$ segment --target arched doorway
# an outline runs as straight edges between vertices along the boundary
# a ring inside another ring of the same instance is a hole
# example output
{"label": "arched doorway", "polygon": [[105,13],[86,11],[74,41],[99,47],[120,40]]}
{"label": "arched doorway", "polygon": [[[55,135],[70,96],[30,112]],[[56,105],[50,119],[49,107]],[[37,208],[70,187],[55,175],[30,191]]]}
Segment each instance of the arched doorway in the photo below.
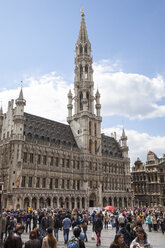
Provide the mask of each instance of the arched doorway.
{"label": "arched doorway", "polygon": [[42,197],[39,199],[39,208],[44,208],[45,207],[44,200]]}
{"label": "arched doorway", "polygon": [[106,207],[107,205],[107,200],[105,196],[103,199],[103,207]]}
{"label": "arched doorway", "polygon": [[57,198],[55,196],[53,199],[53,208],[57,208]]}
{"label": "arched doorway", "polygon": [[124,207],[127,207],[127,198],[124,198]]}
{"label": "arched doorway", "polygon": [[123,199],[119,198],[119,208],[123,207],[122,206],[122,200]]}
{"label": "arched doorway", "polygon": [[30,201],[28,197],[27,196],[24,200],[24,209],[27,210],[28,208],[29,206],[30,208]]}
{"label": "arched doorway", "polygon": [[85,198],[83,196],[82,201],[82,209],[85,209]]}
{"label": "arched doorway", "polygon": [[59,202],[60,207],[63,208],[64,206],[64,202],[62,197],[60,197]]}
{"label": "arched doorway", "polygon": [[34,198],[32,200],[32,207],[33,211],[35,209],[37,209],[37,200],[38,199]]}
{"label": "arched doorway", "polygon": [[20,204],[17,204],[16,207],[17,210],[21,209],[20,208]]}
{"label": "arched doorway", "polygon": [[65,208],[69,209],[69,199],[68,196],[65,200]]}
{"label": "arched doorway", "polygon": [[46,200],[46,207],[51,207],[51,199],[48,197]]}
{"label": "arched doorway", "polygon": [[112,206],[112,200],[110,196],[109,199],[109,206]]}
{"label": "arched doorway", "polygon": [[77,208],[80,209],[80,198],[78,196],[76,200],[77,202]]}
{"label": "arched doorway", "polygon": [[114,207],[117,207],[117,198],[115,196],[114,201]]}
{"label": "arched doorway", "polygon": [[95,207],[96,205],[96,197],[95,193],[92,193],[89,198],[89,207]]}
{"label": "arched doorway", "polygon": [[75,205],[75,200],[73,196],[71,199],[71,208],[74,209]]}

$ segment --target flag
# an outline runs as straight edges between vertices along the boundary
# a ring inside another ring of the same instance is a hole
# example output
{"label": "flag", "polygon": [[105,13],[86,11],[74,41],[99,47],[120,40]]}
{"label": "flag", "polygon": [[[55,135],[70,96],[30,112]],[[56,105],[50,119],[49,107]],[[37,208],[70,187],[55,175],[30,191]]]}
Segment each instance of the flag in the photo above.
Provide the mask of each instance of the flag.
{"label": "flag", "polygon": [[18,188],[19,184],[19,176],[16,181],[16,185]]}

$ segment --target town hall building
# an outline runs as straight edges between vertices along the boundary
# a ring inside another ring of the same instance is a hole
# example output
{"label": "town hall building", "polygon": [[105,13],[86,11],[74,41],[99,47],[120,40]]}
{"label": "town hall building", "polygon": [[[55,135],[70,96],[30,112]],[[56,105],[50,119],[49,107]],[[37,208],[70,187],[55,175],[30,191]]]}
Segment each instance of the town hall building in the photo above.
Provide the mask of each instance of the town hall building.
{"label": "town hall building", "polygon": [[30,207],[34,209],[50,207],[53,208],[62,207],[71,209],[76,208],[103,207],[107,205],[112,205],[115,207],[127,207],[131,206],[131,190],[130,161],[128,154],[127,138],[124,129],[120,140],[116,141],[116,134],[111,137],[101,133],[101,125],[102,121],[101,112],[101,97],[99,91],[94,92],[93,69],[92,64],[91,45],[89,41],[85,21],[84,14],[82,11],[80,29],[78,39],[76,44],[75,65],[74,92],[69,91],[68,96],[68,105],[66,106],[68,110],[67,124],[61,123],[28,113],[24,109],[28,99],[24,100],[22,88],[17,99],[9,101],[7,112],[3,113],[2,107],[0,110],[0,181],[4,182],[3,203],[3,207],[10,209],[26,209]]}

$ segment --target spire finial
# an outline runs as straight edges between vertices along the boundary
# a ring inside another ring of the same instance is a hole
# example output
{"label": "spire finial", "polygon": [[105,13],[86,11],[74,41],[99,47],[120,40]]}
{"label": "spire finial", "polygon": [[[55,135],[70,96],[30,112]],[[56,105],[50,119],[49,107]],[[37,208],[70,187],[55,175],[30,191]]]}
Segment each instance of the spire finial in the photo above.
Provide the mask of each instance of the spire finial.
{"label": "spire finial", "polygon": [[84,11],[84,9],[82,7],[80,10],[81,12],[81,16],[85,16]]}
{"label": "spire finial", "polygon": [[23,79],[21,82],[21,90],[23,87]]}

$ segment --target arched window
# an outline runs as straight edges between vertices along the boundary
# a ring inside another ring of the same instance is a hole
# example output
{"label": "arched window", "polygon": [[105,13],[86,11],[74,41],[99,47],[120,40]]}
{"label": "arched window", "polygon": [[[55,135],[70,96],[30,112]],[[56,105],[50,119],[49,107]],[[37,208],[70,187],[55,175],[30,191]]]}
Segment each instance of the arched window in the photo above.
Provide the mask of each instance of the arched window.
{"label": "arched window", "polygon": [[80,94],[80,110],[83,110],[83,102],[82,104],[83,95],[81,91]]}
{"label": "arched window", "polygon": [[82,54],[83,50],[82,45],[80,43],[79,49],[79,53]]}
{"label": "arched window", "polygon": [[80,66],[80,79],[84,78],[83,77],[83,68],[81,64]]}
{"label": "arched window", "polygon": [[85,68],[85,79],[88,79],[88,65],[86,65]]}
{"label": "arched window", "polygon": [[87,55],[88,50],[87,49],[87,45],[86,43],[84,50],[84,51]]}
{"label": "arched window", "polygon": [[97,124],[96,123],[94,124],[95,136],[97,135]]}
{"label": "arched window", "polygon": [[86,95],[87,101],[87,110],[89,110],[89,93],[87,91]]}
{"label": "arched window", "polygon": [[95,141],[95,153],[97,153],[97,141]]}
{"label": "arched window", "polygon": [[91,121],[89,121],[89,135],[91,135]]}
{"label": "arched window", "polygon": [[55,179],[55,188],[58,188],[58,179]]}

